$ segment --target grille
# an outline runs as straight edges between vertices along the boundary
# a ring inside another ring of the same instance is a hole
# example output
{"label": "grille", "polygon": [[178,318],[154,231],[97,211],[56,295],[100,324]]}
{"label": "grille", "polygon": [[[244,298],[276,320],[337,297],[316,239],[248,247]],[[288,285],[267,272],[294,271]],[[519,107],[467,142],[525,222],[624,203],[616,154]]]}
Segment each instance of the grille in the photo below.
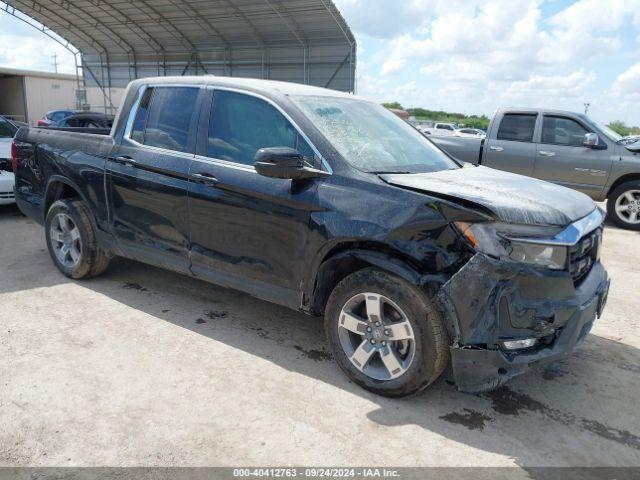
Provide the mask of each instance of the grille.
{"label": "grille", "polygon": [[0,171],[2,171],[13,172],[12,167],[11,161],[10,159],[6,159],[0,158]]}
{"label": "grille", "polygon": [[597,260],[598,252],[602,239],[602,229],[599,228],[585,236],[575,245],[570,248],[570,270],[575,286],[579,285],[586,277]]}

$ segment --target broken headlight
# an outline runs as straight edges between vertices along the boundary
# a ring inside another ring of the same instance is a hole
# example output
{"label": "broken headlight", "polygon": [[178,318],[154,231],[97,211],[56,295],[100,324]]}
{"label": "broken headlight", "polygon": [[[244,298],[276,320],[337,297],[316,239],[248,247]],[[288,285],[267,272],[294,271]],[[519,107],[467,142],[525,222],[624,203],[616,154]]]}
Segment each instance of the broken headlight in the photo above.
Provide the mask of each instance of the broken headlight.
{"label": "broken headlight", "polygon": [[475,250],[496,258],[531,264],[552,269],[561,270],[566,269],[568,250],[566,245],[554,245],[551,240],[560,232],[561,228],[551,227],[526,225],[508,224],[493,222],[472,223],[462,222],[455,222],[457,229],[471,245]]}

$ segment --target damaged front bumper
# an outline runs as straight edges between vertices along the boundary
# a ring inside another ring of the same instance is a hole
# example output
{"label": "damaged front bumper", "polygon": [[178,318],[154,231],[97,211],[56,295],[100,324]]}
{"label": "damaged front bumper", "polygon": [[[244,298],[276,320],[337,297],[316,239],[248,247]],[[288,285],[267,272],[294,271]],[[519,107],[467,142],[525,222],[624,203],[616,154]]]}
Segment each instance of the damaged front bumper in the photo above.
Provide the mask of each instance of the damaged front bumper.
{"label": "damaged front bumper", "polygon": [[[530,266],[495,260],[482,254],[477,254],[439,290],[438,299],[445,313],[453,341],[451,352],[454,379],[459,390],[473,392],[489,390],[526,371],[533,363],[554,361],[570,354],[574,348],[589,332],[595,319],[601,315],[607,296],[610,282],[602,263],[596,262],[589,273],[577,286],[568,272],[545,270]],[[524,338],[538,338],[536,346],[521,350],[506,350],[502,342]]]}

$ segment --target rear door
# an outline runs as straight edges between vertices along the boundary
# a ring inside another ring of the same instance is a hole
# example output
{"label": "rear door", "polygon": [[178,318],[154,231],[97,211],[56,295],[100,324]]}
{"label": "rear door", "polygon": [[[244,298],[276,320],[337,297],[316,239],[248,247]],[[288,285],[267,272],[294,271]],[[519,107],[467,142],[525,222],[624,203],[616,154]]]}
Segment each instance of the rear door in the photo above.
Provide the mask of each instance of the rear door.
{"label": "rear door", "polygon": [[180,86],[155,86],[140,90],[138,99],[132,110],[122,142],[107,163],[107,174],[110,197],[110,220],[114,235],[123,254],[130,257],[182,272],[188,272],[189,264],[188,179],[189,169],[194,156],[199,97],[205,91],[201,87],[192,85]]}
{"label": "rear door", "polygon": [[495,119],[500,123],[496,131],[492,131],[487,139],[483,160],[485,166],[528,176],[532,176],[534,171],[534,163],[536,152],[536,145],[533,143],[538,114],[526,112],[518,113],[513,113],[506,113],[500,118]]}
{"label": "rear door", "polygon": [[594,198],[599,197],[606,183],[613,161],[613,145],[607,145],[607,141],[601,135],[599,142],[608,147],[607,149],[594,149],[583,146],[584,136],[588,133],[598,133],[577,119],[555,114],[545,114],[543,118],[540,140],[537,147],[534,176],[538,178],[560,184],[580,191]]}

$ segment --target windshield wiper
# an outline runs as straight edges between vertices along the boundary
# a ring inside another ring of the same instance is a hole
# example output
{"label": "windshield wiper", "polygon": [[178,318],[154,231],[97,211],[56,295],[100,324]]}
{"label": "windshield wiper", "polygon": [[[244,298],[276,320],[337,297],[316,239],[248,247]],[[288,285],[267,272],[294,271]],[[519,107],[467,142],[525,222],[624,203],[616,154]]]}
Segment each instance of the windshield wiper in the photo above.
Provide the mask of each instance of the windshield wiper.
{"label": "windshield wiper", "polygon": [[369,171],[366,173],[375,174],[410,174],[414,172],[406,171],[402,171],[398,170],[394,171],[390,170],[391,171]]}

